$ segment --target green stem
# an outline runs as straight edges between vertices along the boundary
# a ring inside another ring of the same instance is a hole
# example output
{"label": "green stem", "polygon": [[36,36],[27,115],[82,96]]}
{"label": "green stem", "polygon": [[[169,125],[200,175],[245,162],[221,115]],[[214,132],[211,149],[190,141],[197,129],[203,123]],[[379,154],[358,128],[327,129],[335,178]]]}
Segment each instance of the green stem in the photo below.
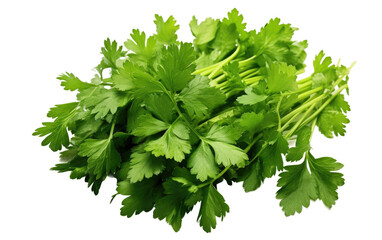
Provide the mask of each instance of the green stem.
{"label": "green stem", "polygon": [[299,101],[301,99],[303,99],[311,95],[312,94],[320,91],[324,89],[323,88],[321,85],[320,87],[318,87],[314,89],[312,89],[303,93],[298,96]]}
{"label": "green stem", "polygon": [[242,65],[247,64],[245,63],[252,62],[250,61],[256,58],[256,55],[253,55],[253,56],[244,60],[240,61],[239,62],[239,66],[241,64]]}
{"label": "green stem", "polygon": [[240,45],[238,45],[238,46],[234,53],[230,56],[221,62],[208,77],[211,79],[214,78],[216,74],[223,66],[236,57],[240,50]]}
{"label": "green stem", "polygon": [[282,123],[285,123],[287,121],[296,114],[297,114],[303,111],[307,108],[311,106],[313,104],[317,103],[317,102],[322,100],[326,95],[324,94],[321,95],[316,97],[307,102],[306,102],[302,105],[291,112],[285,116],[281,119]]}
{"label": "green stem", "polygon": [[262,151],[266,150],[265,149],[268,145],[267,141],[266,143],[264,143],[262,147],[258,153],[249,161],[247,165],[251,164],[252,162],[256,160],[256,158],[258,158],[262,152]]}
{"label": "green stem", "polygon": [[217,62],[219,63],[216,63],[207,67],[206,67],[199,69],[195,70],[192,74],[193,75],[201,74],[202,75],[201,73],[206,72],[213,69],[221,63],[222,62]]}
{"label": "green stem", "polygon": [[114,130],[116,124],[117,116],[115,116],[113,120],[109,135],[109,140],[111,140],[113,136]]}
{"label": "green stem", "polygon": [[255,77],[244,79],[245,83],[248,85],[252,85],[256,84],[265,77],[261,76],[255,76]]}
{"label": "green stem", "polygon": [[299,84],[300,84],[310,81],[312,78],[312,76],[308,76],[310,77],[307,77],[296,82]]}
{"label": "green stem", "polygon": [[312,85],[312,82],[310,81],[306,81],[308,82],[305,82],[301,84],[298,85],[298,88],[302,88]]}
{"label": "green stem", "polygon": [[244,77],[243,80],[248,79],[257,75],[258,73],[258,71],[254,72]]}
{"label": "green stem", "polygon": [[244,150],[245,153],[248,153],[249,151],[253,146],[263,135],[262,133],[261,133],[257,135],[253,140]]}
{"label": "green stem", "polygon": [[250,68],[252,69],[249,69],[239,74],[240,77],[242,78],[252,73],[254,73],[258,71],[258,69],[254,68]]}
{"label": "green stem", "polygon": [[225,174],[225,172],[229,170],[229,168],[233,165],[229,164],[231,165],[226,166],[223,171],[220,172],[216,177],[211,180],[201,184],[197,185],[197,189],[198,187],[199,189],[211,184]]}
{"label": "green stem", "polygon": [[293,127],[286,135],[285,138],[288,139],[289,139],[300,125],[308,115],[314,108],[316,104],[311,105],[310,107],[299,120]]}
{"label": "green stem", "polygon": [[278,131],[280,131],[281,127],[281,122],[280,113],[279,111],[280,107],[283,97],[283,95],[281,95],[277,105],[276,107],[276,111],[278,119]]}
{"label": "green stem", "polygon": [[327,101],[325,101],[325,103],[321,105],[319,109],[318,109],[308,118],[304,121],[302,125],[306,125],[308,123],[312,120],[316,118],[316,117],[331,101],[343,90],[349,86],[346,84],[337,89]]}
{"label": "green stem", "polygon": [[312,139],[313,133],[316,125],[317,119],[316,117],[313,121],[311,129],[311,134],[309,139],[309,143]]}

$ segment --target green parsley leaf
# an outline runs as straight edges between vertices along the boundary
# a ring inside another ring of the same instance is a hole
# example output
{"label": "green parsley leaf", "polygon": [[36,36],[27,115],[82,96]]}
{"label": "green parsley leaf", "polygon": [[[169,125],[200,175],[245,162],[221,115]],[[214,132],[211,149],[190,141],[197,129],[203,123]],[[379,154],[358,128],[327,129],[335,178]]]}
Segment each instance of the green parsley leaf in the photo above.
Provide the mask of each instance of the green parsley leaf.
{"label": "green parsley leaf", "polygon": [[186,209],[184,205],[184,201],[188,193],[186,189],[182,188],[181,184],[172,180],[167,180],[163,185],[166,196],[160,198],[156,204],[155,203],[154,217],[162,220],[165,218],[168,223],[173,227],[174,231],[179,231],[181,227],[182,219],[186,213]]}
{"label": "green parsley leaf", "polygon": [[202,140],[199,145],[197,149],[193,152],[187,162],[187,167],[191,168],[191,173],[196,175],[197,176],[195,177],[201,181],[206,181],[209,177],[212,178],[216,176],[219,172],[219,169],[215,161],[215,159],[210,147],[206,142]]}
{"label": "green parsley leaf", "polygon": [[234,25],[235,23],[236,31],[237,31],[239,35],[241,40],[244,40],[247,36],[248,35],[246,31],[245,32],[246,24],[247,23],[243,23],[243,15],[239,14],[238,10],[235,7],[232,11],[227,14],[228,16],[228,18],[224,18],[222,22],[224,24],[229,25],[233,23]]}
{"label": "green parsley leaf", "polygon": [[199,213],[198,218],[201,227],[203,227],[204,231],[209,232],[211,231],[211,228],[214,229],[216,228],[216,217],[220,217],[222,220],[229,211],[229,207],[226,203],[222,195],[218,192],[214,186],[210,185],[204,189],[203,195],[203,199],[201,204]]}
{"label": "green parsley leaf", "polygon": [[314,72],[316,73],[323,72],[329,68],[329,67],[332,63],[331,57],[326,57],[324,58],[325,55],[323,51],[319,51],[321,52],[319,54],[315,56],[315,58],[313,62]]}
{"label": "green parsley leaf", "polygon": [[306,126],[301,129],[297,134],[296,146],[292,148],[290,148],[286,157],[287,162],[288,161],[297,161],[301,159],[307,151],[309,151],[311,147],[310,146],[311,129],[310,128]]}
{"label": "green parsley leaf", "polygon": [[198,119],[203,119],[211,113],[213,109],[225,102],[225,97],[218,89],[209,86],[209,82],[208,78],[198,75],[189,83],[187,87],[182,90],[179,97],[183,103],[182,107],[185,108],[187,112],[190,116],[194,116]]}
{"label": "green parsley leaf", "polygon": [[163,43],[169,45],[173,43],[176,43],[177,37],[176,32],[179,28],[179,25],[176,25],[176,20],[171,16],[164,22],[163,18],[160,16],[156,14],[155,17],[154,23],[156,24],[156,28],[157,34],[155,35],[156,39],[159,43]]}
{"label": "green parsley leaf", "polygon": [[299,165],[289,166],[285,167],[285,172],[280,173],[280,178],[277,185],[278,187],[282,187],[277,191],[276,199],[281,199],[280,204],[286,216],[292,215],[296,212],[301,213],[303,206],[307,208],[310,204],[310,200],[316,200],[318,197],[316,189],[317,187],[316,182],[314,178],[308,171],[307,166],[307,162],[305,161]]}
{"label": "green parsley leaf", "polygon": [[165,122],[162,121],[155,118],[150,114],[141,114],[137,119],[137,126],[133,129],[132,134],[135,136],[150,136],[159,132],[166,130],[171,126]]}
{"label": "green parsley leaf", "polygon": [[129,97],[126,93],[111,89],[110,90],[102,88],[98,88],[92,95],[86,98],[81,101],[87,108],[91,109],[91,113],[95,115],[95,119],[101,119],[105,118],[108,113],[115,114],[118,108],[123,106],[127,104]]}
{"label": "green parsley leaf", "polygon": [[282,154],[286,154],[288,151],[288,143],[282,135],[278,133],[275,133],[271,138],[270,136],[271,141],[269,142],[267,146],[264,150],[260,155],[260,159],[262,160],[263,168],[263,177],[267,177],[269,178],[275,175],[277,170],[279,171],[283,169],[283,163]]}
{"label": "green parsley leaf", "polygon": [[152,178],[144,180],[140,182],[135,183],[131,183],[127,180],[122,181],[118,183],[117,192],[122,195],[126,195],[129,196],[122,201],[121,215],[129,217],[129,218],[135,214],[138,214],[144,211],[147,212],[153,208],[155,200],[159,197],[160,192],[157,185],[159,180],[153,176]]}
{"label": "green parsley leaf", "polygon": [[173,107],[172,108],[173,104],[168,96],[164,94],[151,94],[147,96],[146,96],[144,100],[145,107],[158,118],[163,121],[167,123],[170,123],[174,121],[175,115]]}
{"label": "green parsley leaf", "polygon": [[[344,183],[343,175],[337,172],[333,172],[341,169],[343,165],[335,161],[335,159],[327,157],[316,159],[309,153],[308,153],[303,163],[297,165],[285,167],[286,171],[280,174],[280,178],[278,182],[278,186],[281,187],[277,193],[277,198],[281,199],[280,203],[286,216],[292,215],[296,212],[300,213],[302,210],[302,206],[307,207],[310,205],[310,200],[314,201],[318,198],[330,209],[338,198],[337,190],[338,186],[342,186]],[[307,164],[309,163],[310,173],[307,168]]]}
{"label": "green parsley leaf", "polygon": [[330,105],[329,105],[321,112],[319,116],[317,121],[317,125],[321,133],[325,135],[325,136],[329,138],[333,138],[333,134],[336,136],[340,135],[343,136],[346,132],[345,128],[345,124],[349,123],[350,122],[348,118],[340,111],[336,110],[335,108]]}
{"label": "green parsley leaf", "polygon": [[35,136],[46,136],[42,142],[43,146],[49,145],[50,149],[53,151],[57,151],[62,149],[62,146],[67,147],[69,144],[69,136],[67,130],[68,125],[75,114],[76,110],[78,106],[78,103],[70,103],[66,104],[57,105],[48,112],[48,117],[56,118],[54,122],[43,122],[43,127],[37,128],[33,134]]}
{"label": "green parsley leaf", "polygon": [[104,47],[101,48],[101,53],[103,54],[103,58],[101,62],[96,68],[101,75],[102,75],[102,71],[107,68],[112,68],[113,72],[114,71],[118,68],[117,65],[117,61],[118,59],[126,56],[126,52],[122,50],[122,46],[118,46],[116,41],[111,42],[109,38],[108,39],[104,41]]}
{"label": "green parsley leaf", "polygon": [[287,91],[292,91],[297,89],[296,76],[296,70],[294,66],[290,65],[289,66],[285,63],[281,62],[283,63],[273,63],[268,66],[267,71],[268,75],[267,80],[268,86],[271,93]]}
{"label": "green parsley leaf", "polygon": [[111,172],[115,172],[120,165],[121,159],[120,155],[115,148],[112,140],[110,138],[106,139],[86,139],[85,142],[80,145],[79,150],[79,156],[85,156],[89,157],[88,162],[88,169],[95,174],[97,179],[103,176],[107,175]]}
{"label": "green parsley leaf", "polygon": [[336,172],[332,171],[337,171],[341,169],[343,165],[332,158],[328,157],[324,157],[316,159],[309,153],[308,157],[308,161],[311,173],[315,180],[317,185],[318,195],[318,199],[322,200],[326,207],[331,208],[335,203],[338,198],[338,194],[336,191],[339,186],[343,186],[344,184],[343,174]]}
{"label": "green parsley leaf", "polygon": [[216,33],[218,29],[219,24],[219,20],[215,20],[211,18],[207,18],[206,20],[202,22],[198,25],[198,22],[194,15],[193,18],[189,25],[190,25],[191,30],[193,35],[195,36],[194,43],[195,46],[200,47],[204,44],[205,44],[211,41],[215,38]]}
{"label": "green parsley leaf", "polygon": [[255,162],[251,164],[251,166],[244,169],[242,174],[240,180],[243,180],[243,187],[246,193],[247,192],[254,191],[260,187],[264,180],[263,174],[262,173],[263,169],[262,168],[261,161],[255,161]]}
{"label": "green parsley leaf", "polygon": [[124,44],[127,49],[132,51],[133,53],[128,54],[129,58],[134,62],[142,66],[147,67],[147,65],[151,63],[156,56],[156,41],[154,36],[148,37],[146,42],[146,34],[142,31],[141,33],[138,29],[134,29],[131,35],[130,35],[132,39],[128,39]]}
{"label": "green parsley leaf", "polygon": [[187,84],[194,78],[191,74],[194,70],[196,66],[192,63],[195,59],[193,50],[192,45],[188,43],[181,43],[179,47],[175,45],[171,45],[166,48],[162,52],[162,57],[159,65],[157,71],[159,77],[168,90],[175,92],[181,90],[187,86]]}
{"label": "green parsley leaf", "polygon": [[243,150],[234,145],[223,142],[215,141],[209,141],[208,139],[207,143],[212,146],[213,149],[215,153],[215,161],[219,164],[221,164],[225,166],[235,165],[239,167],[244,167],[245,165],[245,161],[249,159],[248,158],[247,154],[243,152]]}
{"label": "green parsley leaf", "polygon": [[264,101],[264,100],[269,97],[266,95],[257,95],[257,94],[253,92],[251,87],[247,87],[245,90],[246,95],[243,95],[237,98],[237,100],[240,104],[247,105],[253,105],[260,102]]}
{"label": "green parsley leaf", "polygon": [[58,77],[56,78],[62,81],[60,85],[64,87],[64,90],[68,90],[73,91],[79,89],[85,89],[93,86],[93,84],[87,83],[82,81],[77,77],[74,74],[66,72],[66,73],[61,75]]}
{"label": "green parsley leaf", "polygon": [[144,151],[144,147],[145,146],[141,145],[134,149],[133,148],[133,152],[130,157],[131,158],[130,167],[128,173],[128,177],[131,183],[135,183],[136,182],[141,181],[145,178],[150,178],[154,175],[158,175],[163,171],[164,167],[164,159],[160,157],[159,158],[155,157],[149,152]]}
{"label": "green parsley leaf", "polygon": [[169,129],[159,138],[148,142],[145,150],[153,153],[156,157],[160,156],[164,156],[169,159],[173,159],[178,162],[180,162],[185,158],[185,154],[189,154],[191,151],[191,146],[189,140],[189,130],[185,124],[181,121],[177,121],[171,125]]}

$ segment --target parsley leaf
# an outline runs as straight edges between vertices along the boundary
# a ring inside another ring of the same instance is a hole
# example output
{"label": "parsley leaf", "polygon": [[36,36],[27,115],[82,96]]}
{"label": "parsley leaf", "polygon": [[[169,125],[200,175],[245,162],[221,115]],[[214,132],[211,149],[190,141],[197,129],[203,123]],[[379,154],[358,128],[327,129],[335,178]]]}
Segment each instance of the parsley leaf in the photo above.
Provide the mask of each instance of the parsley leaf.
{"label": "parsley leaf", "polygon": [[138,29],[134,29],[132,32],[131,36],[132,40],[128,39],[124,44],[127,49],[132,51],[134,53],[129,53],[128,55],[131,60],[136,63],[147,68],[147,67],[154,59],[156,55],[156,41],[154,36],[148,37],[146,42],[146,35],[144,32],[140,32]]}
{"label": "parsley leaf", "polygon": [[333,138],[333,134],[336,136],[340,135],[343,137],[346,131],[345,128],[345,124],[349,123],[350,122],[348,118],[340,111],[336,110],[335,108],[331,106],[327,106],[321,113],[318,118],[317,122],[317,126],[319,127],[320,132],[329,138]]}
{"label": "parsley leaf", "polygon": [[277,186],[281,187],[277,192],[276,198],[281,199],[280,203],[286,216],[292,215],[296,212],[301,213],[303,206],[307,208],[310,204],[310,200],[316,200],[318,197],[316,190],[317,186],[315,180],[306,167],[307,163],[305,160],[304,162],[298,165],[290,166],[285,167],[285,172],[280,173],[280,178]]}
{"label": "parsley leaf", "polygon": [[262,160],[263,168],[264,168],[263,172],[263,176],[268,178],[271,177],[276,174],[276,171],[279,170],[279,171],[283,169],[283,163],[282,154],[286,154],[288,151],[288,143],[283,136],[279,133],[272,133],[272,136],[271,136],[267,146],[264,150],[260,155],[260,159]]}
{"label": "parsley leaf", "polygon": [[[292,215],[296,212],[300,213],[302,210],[302,206],[307,207],[309,206],[311,200],[315,201],[317,198],[323,201],[323,202],[329,209],[333,205],[338,198],[337,190],[338,186],[342,186],[344,183],[343,175],[337,172],[333,172],[341,169],[343,165],[335,161],[335,159],[327,157],[316,159],[309,153],[308,153],[303,163],[297,165],[285,167],[286,171],[280,174],[280,178],[278,182],[278,186],[281,187],[277,193],[277,198],[281,199],[280,206],[282,206],[286,216]],[[311,172],[308,171],[307,164],[309,164],[310,170]]]}
{"label": "parsley leaf", "polygon": [[120,165],[121,159],[120,155],[114,146],[112,139],[108,138],[109,139],[86,139],[85,142],[80,145],[79,150],[79,156],[88,156],[88,169],[93,172],[97,179],[98,179],[102,176],[108,175],[111,172],[115,172]]}
{"label": "parsley leaf", "polygon": [[271,93],[286,91],[292,91],[297,89],[296,76],[296,70],[294,66],[290,65],[289,66],[285,63],[271,63],[267,69],[268,73],[267,81],[268,85],[268,87]]}
{"label": "parsley leaf", "polygon": [[126,195],[129,196],[122,201],[121,215],[129,217],[133,216],[134,214],[138,214],[144,211],[147,212],[153,208],[155,200],[161,195],[158,188],[157,189],[158,179],[154,177],[140,182],[135,183],[131,183],[127,180],[122,181],[118,183],[117,192],[122,195]]}
{"label": "parsley leaf", "polygon": [[131,183],[135,183],[136,182],[141,181],[145,178],[150,178],[154,175],[160,174],[165,168],[164,163],[164,159],[159,157],[159,158],[155,157],[149,152],[144,151],[144,147],[145,146],[141,145],[134,149],[133,148],[133,152],[130,157],[131,159],[130,168],[127,175]]}
{"label": "parsley leaf", "polygon": [[201,227],[203,227],[204,231],[209,232],[216,227],[216,217],[220,217],[222,220],[229,211],[229,206],[225,202],[223,197],[217,190],[214,186],[210,185],[204,189],[203,195],[203,199],[201,204],[199,213],[198,218]]}
{"label": "parsley leaf", "polygon": [[195,68],[194,62],[195,58],[193,50],[192,45],[188,43],[181,43],[179,47],[175,45],[171,45],[166,48],[162,53],[162,57],[159,65],[157,71],[158,75],[165,86],[171,91],[176,92],[186,87],[187,85],[193,78],[191,74]]}
{"label": "parsley leaf", "polygon": [[144,149],[153,153],[156,157],[163,156],[169,159],[173,159],[178,162],[180,162],[185,159],[185,154],[189,154],[191,151],[191,146],[189,140],[189,130],[185,124],[180,121],[177,121],[171,125],[169,129],[158,139],[149,141]]}
{"label": "parsley leaf", "polygon": [[251,87],[247,87],[245,90],[246,95],[243,95],[237,98],[237,100],[240,104],[247,105],[253,105],[260,102],[264,101],[268,96],[266,95],[259,95],[254,92],[253,92]]}
{"label": "parsley leaf", "polygon": [[214,177],[219,173],[219,169],[215,161],[215,159],[210,147],[206,142],[202,140],[199,145],[197,149],[193,152],[187,162],[187,166],[191,169],[191,173],[196,175],[197,176],[195,177],[201,181],[206,181],[209,177],[213,178]]}
{"label": "parsley leaf", "polygon": [[341,169],[343,165],[332,158],[328,157],[324,157],[316,159],[309,153],[308,158],[309,166],[312,174],[317,184],[318,198],[323,201],[323,202],[329,209],[333,206],[338,198],[338,194],[336,191],[339,186],[343,186],[344,184],[343,174],[336,172],[332,171],[337,171]]}
{"label": "parsley leaf", "polygon": [[155,35],[156,39],[159,43],[163,43],[169,45],[173,43],[176,43],[177,37],[176,32],[179,28],[179,25],[176,25],[176,22],[172,15],[164,22],[163,18],[160,16],[156,14],[155,16],[155,20],[154,22],[156,25],[157,34]]}
{"label": "parsley leaf", "polygon": [[310,137],[312,133],[310,128],[306,126],[307,127],[302,128],[297,134],[296,146],[292,148],[290,148],[286,157],[287,162],[288,161],[297,161],[301,159],[305,153],[306,152],[310,150]]}
{"label": "parsley leaf", "polygon": [[209,86],[209,81],[207,77],[197,76],[189,83],[187,87],[182,90],[178,98],[183,102],[183,106],[186,110],[190,116],[194,116],[198,119],[202,119],[210,115],[213,109],[225,102],[225,96],[217,89]]}
{"label": "parsley leaf", "polygon": [[77,102],[72,103],[57,105],[48,112],[48,117],[56,118],[54,122],[43,122],[43,127],[37,128],[33,134],[35,136],[46,136],[42,142],[43,146],[49,145],[50,149],[53,151],[57,151],[62,149],[62,146],[67,147],[69,144],[69,136],[67,130],[69,124],[75,113],[78,106]]}
{"label": "parsley leaf", "polygon": [[168,180],[163,184],[165,196],[159,199],[155,205],[154,218],[157,218],[161,220],[165,218],[168,223],[173,227],[174,231],[179,231],[181,227],[182,219],[185,215],[186,211],[184,204],[184,201],[187,195],[188,191],[182,188],[181,184],[172,180]]}
{"label": "parsley leaf", "polygon": [[77,77],[74,74],[66,72],[65,74],[60,75],[57,79],[61,80],[61,86],[63,86],[65,90],[68,90],[73,91],[79,89],[79,90],[88,88],[93,86],[93,84],[87,83],[82,81]]}
{"label": "parsley leaf", "polygon": [[117,68],[117,60],[122,57],[126,57],[126,53],[127,52],[123,51],[122,46],[118,46],[116,41],[111,42],[109,38],[108,39],[104,41],[104,47],[101,48],[101,52],[103,55],[102,61],[101,62],[96,68],[102,77],[102,71],[107,68],[111,68],[114,72]]}
{"label": "parsley leaf", "polygon": [[206,20],[202,22],[198,25],[197,18],[196,20],[195,15],[192,20],[189,24],[193,35],[195,36],[194,43],[194,45],[198,47],[202,47],[202,45],[207,43],[211,41],[215,38],[216,33],[218,29],[219,24],[219,20],[215,20],[211,18],[207,18]]}

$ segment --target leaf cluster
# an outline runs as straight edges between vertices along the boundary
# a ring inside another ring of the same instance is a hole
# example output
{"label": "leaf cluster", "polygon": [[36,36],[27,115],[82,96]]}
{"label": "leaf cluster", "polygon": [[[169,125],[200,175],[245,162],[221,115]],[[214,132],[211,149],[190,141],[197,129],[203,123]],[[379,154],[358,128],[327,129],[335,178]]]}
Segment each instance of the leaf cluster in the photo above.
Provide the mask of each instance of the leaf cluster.
{"label": "leaf cluster", "polygon": [[179,41],[176,33],[179,27],[172,15],[166,20],[155,14],[156,33],[148,37],[145,32],[135,29],[123,46],[107,38],[101,50],[101,62],[95,67],[96,75],[89,81],[83,81],[71,73],[66,72],[58,77],[65,90],[78,92],[76,102],[56,105],[46,115],[53,120],[45,123],[32,134],[43,137],[42,145],[48,145],[52,151],[60,151],[61,162],[51,169],[60,172],[69,172],[72,179],[84,179],[95,194],[99,192],[103,181],[109,176],[117,179],[117,195],[126,196],[122,202],[121,215],[128,217],[153,210],[153,217],[167,222],[178,232],[184,216],[200,202],[198,221],[204,231],[209,232],[217,226],[216,218],[224,218],[230,209],[218,188],[218,183],[242,182],[245,192],[256,190],[264,181],[280,172],[277,196],[286,215],[292,215],[309,206],[310,201],[320,199],[329,209],[338,198],[336,189],[344,184],[343,175],[337,172],[343,166],[331,157],[315,158],[311,153],[310,142],[315,126],[328,138],[345,134],[345,126],[349,121],[345,114],[351,109],[340,91],[347,89],[349,69],[341,65],[333,65],[331,59],[320,52],[313,61],[314,71],[308,78],[297,81],[298,76],[304,69],[306,41],[293,41],[293,34],[297,29],[281,22],[279,18],[271,19],[262,29],[247,31],[243,18],[235,8],[224,19],[207,18],[199,24],[195,16],[189,24],[194,38],[193,43]]}

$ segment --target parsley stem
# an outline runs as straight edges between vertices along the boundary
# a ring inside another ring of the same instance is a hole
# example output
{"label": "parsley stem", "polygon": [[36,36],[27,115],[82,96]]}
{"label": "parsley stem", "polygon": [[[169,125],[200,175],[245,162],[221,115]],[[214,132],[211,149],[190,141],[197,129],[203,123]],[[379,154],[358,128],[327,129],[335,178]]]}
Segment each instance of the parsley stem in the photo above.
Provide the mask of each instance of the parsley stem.
{"label": "parsley stem", "polygon": [[280,107],[283,97],[283,95],[281,95],[277,105],[276,107],[276,111],[278,119],[278,131],[282,130],[281,129],[281,122],[280,113],[279,111]]}
{"label": "parsley stem", "polygon": [[288,92],[283,93],[281,94],[285,96],[301,93],[311,89],[308,85],[307,87],[301,88],[297,89],[299,90]]}
{"label": "parsley stem", "polygon": [[210,79],[214,78],[216,74],[223,66],[236,57],[240,50],[240,45],[238,45],[238,46],[234,53],[230,56],[221,62],[208,76]]}
{"label": "parsley stem", "polygon": [[299,84],[300,84],[310,81],[312,78],[312,76],[308,76],[310,77],[307,77],[296,82]]}
{"label": "parsley stem", "polygon": [[259,70],[255,68],[250,68],[252,69],[245,70],[245,71],[240,73],[239,76],[242,78],[252,73],[259,72]]}
{"label": "parsley stem", "polygon": [[253,146],[263,135],[263,133],[261,133],[257,135],[253,140],[244,150],[245,153],[248,153],[249,151]]}
{"label": "parsley stem", "polygon": [[258,74],[258,71],[254,72],[242,78],[244,79],[241,80],[245,80],[249,78],[254,77]]}
{"label": "parsley stem", "polygon": [[311,134],[309,139],[309,143],[312,139],[313,133],[316,126],[317,119],[316,117],[313,121],[311,128]]}
{"label": "parsley stem", "polygon": [[229,170],[229,168],[233,165],[229,164],[231,165],[226,166],[218,175],[211,180],[201,184],[197,185],[197,189],[198,187],[199,189],[205,187],[205,186],[213,184],[214,180],[215,181],[225,174],[225,172]]}
{"label": "parsley stem", "polygon": [[244,60],[240,61],[239,60],[239,65],[243,65],[249,62],[252,62],[250,61],[254,59],[258,56],[257,55],[253,55],[253,56]]}
{"label": "parsley stem", "polygon": [[312,82],[310,81],[308,81],[301,84],[298,84],[298,88],[302,88],[312,85]]}
{"label": "parsley stem", "polygon": [[299,120],[295,124],[292,128],[286,135],[285,138],[288,139],[289,139],[300,125],[308,115],[314,108],[316,104],[312,104],[310,107]]}
{"label": "parsley stem", "polygon": [[113,136],[114,130],[116,123],[117,118],[116,116],[113,120],[110,131],[109,136],[109,140],[111,140]]}
{"label": "parsley stem", "polygon": [[262,76],[256,76],[254,77],[253,77],[245,79],[244,80],[246,84],[251,86],[252,88],[252,84],[254,86],[256,84],[261,80],[265,78]]}
{"label": "parsley stem", "polygon": [[256,160],[265,149],[268,145],[267,141],[266,144],[265,142],[259,152],[257,152],[257,154],[248,162],[248,166],[249,165]]}
{"label": "parsley stem", "polygon": [[317,103],[317,102],[322,100],[326,95],[327,94],[323,94],[321,95],[316,97],[307,102],[306,102],[299,107],[294,110],[285,116],[281,119],[281,122],[284,123],[286,122],[296,114],[297,114],[303,111],[307,108],[311,106],[313,104]]}
{"label": "parsley stem", "polygon": [[320,91],[324,89],[323,88],[322,86],[315,88],[308,91],[304,92],[298,96],[299,101],[301,99],[303,99],[311,95],[312,94]]}
{"label": "parsley stem", "polygon": [[349,86],[346,84],[340,87],[334,92],[333,93],[330,98],[321,105],[319,109],[318,109],[302,123],[302,125],[306,125],[308,123],[312,120],[316,118],[316,117],[335,97],[343,90]]}

